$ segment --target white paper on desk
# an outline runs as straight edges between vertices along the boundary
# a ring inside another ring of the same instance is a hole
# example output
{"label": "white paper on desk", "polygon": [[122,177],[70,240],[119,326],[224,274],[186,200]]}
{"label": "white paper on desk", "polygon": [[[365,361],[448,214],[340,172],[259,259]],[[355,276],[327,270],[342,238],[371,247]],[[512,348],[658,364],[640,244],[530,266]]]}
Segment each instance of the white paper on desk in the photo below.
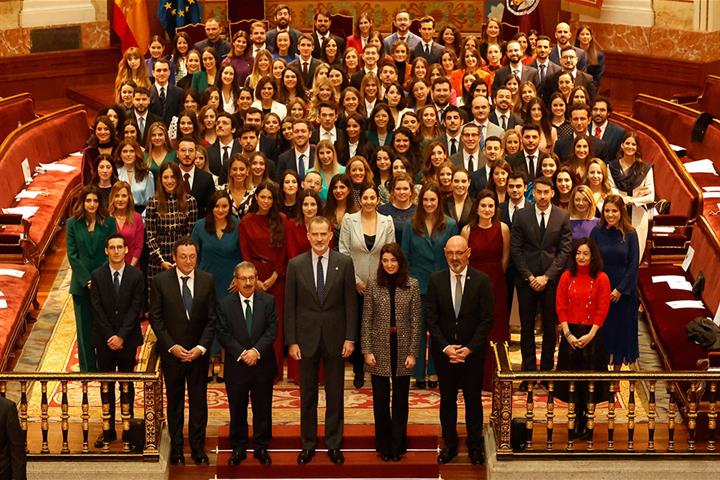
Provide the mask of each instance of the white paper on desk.
{"label": "white paper on desk", "polygon": [[0,276],[10,276],[18,278],[22,278],[24,276],[25,272],[21,270],[5,268],[0,268]]}
{"label": "white paper on desk", "polygon": [[686,151],[685,147],[680,146],[672,144],[669,144],[670,148],[677,153],[678,152],[682,152]]}
{"label": "white paper on desk", "polygon": [[4,297],[5,296],[3,292],[1,290],[0,292],[0,297]]}
{"label": "white paper on desk", "polygon": [[705,307],[701,300],[678,300],[676,301],[665,302],[667,305],[673,309],[704,309]]}
{"label": "white paper on desk", "polygon": [[702,190],[710,192],[715,191],[720,191],[720,185],[718,186],[704,186]]}
{"label": "white paper on desk", "polygon": [[81,156],[83,155],[83,151],[77,151],[72,153],[71,153],[67,156],[74,156],[72,157]]}
{"label": "white paper on desk", "polygon": [[23,190],[15,196],[16,201],[17,200],[24,199],[34,199],[36,198],[44,192],[37,190],[29,191],[31,190]]}
{"label": "white paper on desk", "polygon": [[668,282],[674,281],[685,280],[685,277],[681,275],[657,275],[651,277],[652,283],[660,283],[665,282],[670,283]]}
{"label": "white paper on desk", "polygon": [[677,290],[692,291],[692,284],[688,281],[686,279],[683,279],[679,280],[673,280],[668,282],[669,287],[673,290]]}
{"label": "white paper on desk", "polygon": [[22,206],[20,207],[3,208],[3,212],[7,214],[19,214],[23,216],[23,218],[28,219],[32,217],[39,210],[39,206]]}
{"label": "white paper on desk", "polygon": [[703,159],[684,163],[684,166],[688,173],[705,173],[712,174],[717,176],[718,174],[715,169],[713,162],[709,159]]}
{"label": "white paper on desk", "polygon": [[29,161],[26,157],[22,162],[21,165],[25,181],[26,184],[30,184],[32,181],[32,173],[30,167]]}
{"label": "white paper on desk", "polygon": [[671,226],[653,226],[652,231],[654,233],[664,233],[669,234],[674,232],[675,231],[675,227]]}
{"label": "white paper on desk", "polygon": [[682,269],[687,272],[691,264],[692,260],[694,256],[694,250],[692,246],[690,246],[683,261],[682,265]]}
{"label": "white paper on desk", "polygon": [[8,307],[7,301],[4,299],[0,299],[0,309],[7,309]]}
{"label": "white paper on desk", "polygon": [[40,166],[43,170],[48,171],[57,171],[67,173],[71,172],[77,169],[77,167],[71,165],[56,163],[51,163],[45,164],[41,163]]}
{"label": "white paper on desk", "polygon": [[707,192],[703,192],[703,198],[705,199],[716,198],[720,198],[720,191],[705,191]]}

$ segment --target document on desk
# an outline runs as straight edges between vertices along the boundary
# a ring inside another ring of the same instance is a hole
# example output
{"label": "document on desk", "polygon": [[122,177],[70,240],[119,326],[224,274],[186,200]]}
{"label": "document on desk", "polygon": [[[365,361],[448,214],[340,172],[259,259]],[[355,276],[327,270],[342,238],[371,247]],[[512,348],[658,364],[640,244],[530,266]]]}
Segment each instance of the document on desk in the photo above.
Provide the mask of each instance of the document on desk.
{"label": "document on desk", "polygon": [[28,219],[32,217],[39,210],[39,206],[22,206],[20,207],[14,207],[6,208],[2,209],[4,213],[9,214],[19,214],[23,216],[23,218]]}
{"label": "document on desk", "polygon": [[32,172],[30,168],[29,160],[26,157],[21,163],[22,173],[23,171],[24,179],[26,184],[30,184],[32,181]]}
{"label": "document on desk", "polygon": [[56,163],[49,163],[45,164],[41,163],[40,166],[41,169],[47,172],[51,171],[55,171],[67,173],[72,172],[78,168],[72,165]]}
{"label": "document on desk", "polygon": [[0,276],[11,276],[17,278],[21,278],[24,276],[25,272],[21,270],[6,268],[0,268]]}
{"label": "document on desk", "polygon": [[704,303],[700,300],[679,300],[675,301],[670,301],[665,303],[671,308],[674,309],[705,309]]}
{"label": "document on desk", "polygon": [[716,308],[716,313],[714,318],[713,321],[716,325],[720,326],[720,306],[719,304],[717,310]]}
{"label": "document on desk", "polygon": [[0,309],[7,309],[8,307],[8,305],[6,299],[2,298],[4,299],[0,299]]}
{"label": "document on desk", "polygon": [[679,290],[692,291],[692,285],[684,276],[678,275],[659,275],[652,277],[652,283],[667,283],[670,289]]}
{"label": "document on desk", "polygon": [[41,194],[46,193],[39,190],[22,190],[22,191],[18,193],[15,197],[16,200],[27,199],[34,199],[41,195]]}
{"label": "document on desk", "polygon": [[704,159],[688,162],[683,164],[686,169],[688,173],[703,173],[712,174],[717,176],[718,174],[715,169],[713,162],[709,159]]}

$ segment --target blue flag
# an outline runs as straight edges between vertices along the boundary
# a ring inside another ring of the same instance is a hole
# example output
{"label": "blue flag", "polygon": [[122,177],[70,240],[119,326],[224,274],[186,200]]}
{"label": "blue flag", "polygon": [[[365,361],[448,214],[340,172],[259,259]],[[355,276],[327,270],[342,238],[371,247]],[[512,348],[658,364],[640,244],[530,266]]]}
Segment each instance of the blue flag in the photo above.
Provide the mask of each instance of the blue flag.
{"label": "blue flag", "polygon": [[199,23],[202,17],[200,7],[197,0],[159,0],[157,16],[160,22],[171,37],[174,37],[176,28],[189,24]]}

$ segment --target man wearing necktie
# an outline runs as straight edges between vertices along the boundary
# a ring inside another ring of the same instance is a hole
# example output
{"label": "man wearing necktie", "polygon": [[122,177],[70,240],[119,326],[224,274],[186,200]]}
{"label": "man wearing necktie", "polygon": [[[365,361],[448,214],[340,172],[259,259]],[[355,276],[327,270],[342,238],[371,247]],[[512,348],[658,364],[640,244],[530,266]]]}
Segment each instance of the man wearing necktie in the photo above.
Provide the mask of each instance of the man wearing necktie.
{"label": "man wearing necktie", "polygon": [[438,371],[440,390],[440,419],[444,445],[438,457],[438,462],[443,464],[451,461],[458,454],[457,413],[457,393],[462,388],[465,405],[466,426],[468,435],[466,441],[471,462],[475,464],[484,464],[484,449],[482,433],[483,417],[481,395],[484,359],[488,346],[488,336],[493,320],[493,304],[492,287],[488,276],[484,273],[469,267],[470,249],[465,238],[455,235],[447,241],[444,251],[449,268],[432,274],[429,278],[425,306],[425,318],[432,338],[431,351]]}
{"label": "man wearing necktie", "polygon": [[157,339],[157,345],[162,363],[167,395],[167,420],[171,441],[170,464],[184,464],[183,445],[183,436],[185,388],[187,382],[189,410],[189,439],[193,459],[197,465],[208,464],[208,458],[205,452],[205,435],[208,417],[207,402],[207,384],[208,358],[207,351],[213,342],[216,316],[216,301],[213,275],[195,268],[199,250],[190,237],[182,237],[175,244],[173,250],[174,267],[155,276],[152,283],[150,307],[150,322]]}
{"label": "man wearing necktie", "polygon": [[155,85],[151,88],[150,111],[162,119],[163,123],[168,127],[172,121],[173,117],[178,117],[183,108],[183,103],[184,91],[171,83],[170,78],[172,72],[168,61],[165,57],[157,59],[153,67],[153,76],[155,80]]}
{"label": "man wearing necktie", "polygon": [[277,334],[277,310],[274,298],[270,294],[255,290],[257,279],[256,266],[246,261],[237,265],[234,270],[234,281],[238,293],[225,296],[218,304],[218,314],[217,335],[226,352],[225,369],[225,378],[230,414],[230,442],[233,452],[228,464],[237,465],[247,457],[248,432],[247,411],[249,399],[252,397],[254,457],[262,464],[271,464],[268,448],[272,435],[272,407],[273,383],[277,370],[273,344]]}
{"label": "man wearing necktie", "polygon": [[284,334],[289,356],[299,361],[300,377],[301,451],[297,459],[298,464],[307,464],[313,459],[317,445],[318,370],[322,361],[325,372],[326,412],[325,417],[325,442],[330,460],[336,464],[344,463],[344,458],[341,452],[344,420],[343,401],[345,360],[352,354],[358,327],[358,313],[353,262],[349,257],[329,248],[329,243],[332,237],[332,227],[325,217],[315,216],[308,227],[308,238],[312,250],[290,260],[286,276],[284,315]]}
{"label": "man wearing necktie", "polygon": [[[97,355],[98,372],[130,372],[134,371],[137,347],[142,344],[140,325],[140,316],[145,305],[146,295],[144,276],[141,271],[124,262],[128,249],[124,236],[114,232],[106,241],[105,252],[109,262],[91,273],[90,299],[92,308],[92,336]],[[115,383],[110,382],[107,398],[110,416],[109,430],[100,434],[94,444],[96,448],[100,448],[116,439],[115,422]],[[129,382],[128,394],[131,416],[134,399],[134,384]]]}
{"label": "man wearing necktie", "polygon": [[[526,371],[537,371],[534,327],[536,314],[542,312],[542,348],[540,360],[540,371],[548,371],[553,369],[557,319],[555,307],[555,294],[558,278],[565,268],[572,244],[572,234],[570,229],[569,216],[566,211],[552,204],[554,193],[552,181],[544,177],[538,177],[534,183],[533,195],[536,205],[527,207],[515,213],[511,231],[511,258],[516,270],[516,280],[520,313],[522,369]],[[522,382],[521,389],[533,388]]]}

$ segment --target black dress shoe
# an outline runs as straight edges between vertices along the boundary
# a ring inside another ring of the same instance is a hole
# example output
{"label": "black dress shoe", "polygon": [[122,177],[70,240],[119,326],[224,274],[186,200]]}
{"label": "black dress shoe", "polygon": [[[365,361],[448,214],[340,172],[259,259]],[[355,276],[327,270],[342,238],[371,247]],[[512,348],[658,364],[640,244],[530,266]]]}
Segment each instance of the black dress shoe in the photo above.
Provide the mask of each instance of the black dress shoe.
{"label": "black dress shoe", "polygon": [[313,449],[302,449],[297,458],[297,463],[300,464],[308,464],[314,456],[315,454],[315,450]]}
{"label": "black dress shoe", "polygon": [[353,384],[356,389],[361,389],[364,385],[364,375],[362,375],[356,374],[354,378]]}
{"label": "black dress shoe", "polygon": [[181,454],[173,454],[170,459],[170,464],[173,465],[185,465],[185,460],[184,455],[180,453]]}
{"label": "black dress shoe", "polygon": [[428,388],[433,389],[437,388],[438,386],[438,381],[434,380],[429,380],[427,383]]}
{"label": "black dress shoe", "polygon": [[423,380],[419,380],[415,382],[415,387],[418,389],[425,389],[427,385],[427,383]]}
{"label": "black dress shoe", "polygon": [[222,376],[218,376],[217,379],[217,383],[221,384],[224,383],[224,377]]}
{"label": "black dress shoe", "polygon": [[94,444],[94,448],[103,448],[105,439],[109,443],[117,439],[117,435],[115,430],[109,430],[106,436],[104,432],[99,434]]}
{"label": "black dress shoe", "polygon": [[380,457],[382,461],[386,462],[391,461],[393,457],[391,454],[385,453],[380,453]]}
{"label": "black dress shoe", "polygon": [[263,448],[259,449],[255,449],[253,455],[259,462],[260,464],[267,465],[271,464],[271,457],[270,457],[267,449]]}
{"label": "black dress shoe", "polygon": [[344,457],[340,449],[329,449],[327,452],[328,456],[333,464],[339,465],[344,463]]}
{"label": "black dress shoe", "polygon": [[442,464],[446,464],[450,462],[454,458],[457,456],[457,448],[443,447],[441,451],[437,458],[438,463]]}
{"label": "black dress shoe", "polygon": [[394,462],[398,462],[401,461],[402,457],[402,455],[398,454],[396,455],[395,455],[390,459]]}
{"label": "black dress shoe", "polygon": [[481,465],[485,463],[485,458],[483,450],[484,449],[479,448],[475,449],[470,449],[469,454],[470,462],[474,465]]}
{"label": "black dress shoe", "polygon": [[193,455],[193,459],[196,465],[209,465],[209,459],[207,455],[203,452],[199,452],[201,453],[195,454]]}
{"label": "black dress shoe", "polygon": [[233,450],[231,457],[228,462],[229,465],[237,465],[239,464],[247,458],[247,453],[245,449],[238,448]]}

